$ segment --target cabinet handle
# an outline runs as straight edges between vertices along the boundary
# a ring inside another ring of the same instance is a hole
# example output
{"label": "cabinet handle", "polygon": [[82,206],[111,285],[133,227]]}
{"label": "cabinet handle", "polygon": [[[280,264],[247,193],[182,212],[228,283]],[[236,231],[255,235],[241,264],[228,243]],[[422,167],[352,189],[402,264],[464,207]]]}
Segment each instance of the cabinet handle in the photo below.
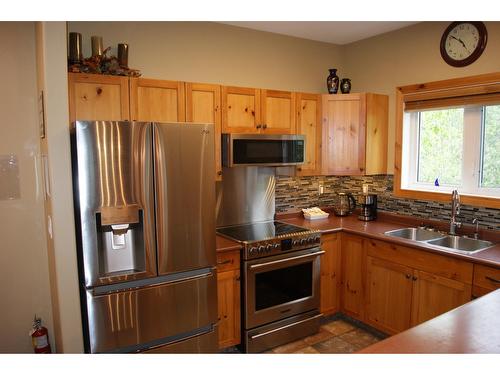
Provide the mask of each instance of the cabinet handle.
{"label": "cabinet handle", "polygon": [[411,275],[409,274],[407,274],[405,275],[406,279],[410,279],[411,277]]}
{"label": "cabinet handle", "polygon": [[233,263],[233,259],[227,259],[229,260],[220,261],[222,262],[217,262],[217,265],[223,265]]}
{"label": "cabinet handle", "polygon": [[218,171],[217,174],[219,176],[223,175],[222,174],[222,171]]}
{"label": "cabinet handle", "polygon": [[412,278],[413,281],[416,281],[417,279],[416,275],[415,277],[414,275]]}
{"label": "cabinet handle", "polygon": [[500,285],[500,280],[493,278],[489,276],[485,276],[486,279],[494,283],[499,283]]}
{"label": "cabinet handle", "polygon": [[265,129],[267,128],[267,124],[263,124],[262,126],[264,130]]}
{"label": "cabinet handle", "polygon": [[263,126],[260,124],[259,124],[255,126],[257,127],[255,128],[259,129]]}

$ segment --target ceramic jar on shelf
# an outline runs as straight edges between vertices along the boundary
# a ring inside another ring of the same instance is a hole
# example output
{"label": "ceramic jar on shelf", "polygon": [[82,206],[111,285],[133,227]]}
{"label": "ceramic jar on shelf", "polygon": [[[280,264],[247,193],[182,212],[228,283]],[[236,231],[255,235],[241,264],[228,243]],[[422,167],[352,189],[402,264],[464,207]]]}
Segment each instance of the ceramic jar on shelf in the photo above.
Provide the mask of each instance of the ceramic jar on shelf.
{"label": "ceramic jar on shelf", "polygon": [[339,84],[339,78],[336,73],[338,69],[329,69],[330,74],[327,78],[327,85],[328,93],[331,94],[335,94],[338,92]]}

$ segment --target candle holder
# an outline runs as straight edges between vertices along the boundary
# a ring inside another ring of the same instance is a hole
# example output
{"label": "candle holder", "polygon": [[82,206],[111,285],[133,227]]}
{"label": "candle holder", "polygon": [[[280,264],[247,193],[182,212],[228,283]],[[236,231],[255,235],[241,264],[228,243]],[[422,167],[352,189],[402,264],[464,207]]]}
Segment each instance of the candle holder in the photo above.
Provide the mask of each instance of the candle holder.
{"label": "candle holder", "polygon": [[118,61],[120,66],[126,68],[128,68],[128,44],[123,43],[119,43],[121,44],[118,44]]}

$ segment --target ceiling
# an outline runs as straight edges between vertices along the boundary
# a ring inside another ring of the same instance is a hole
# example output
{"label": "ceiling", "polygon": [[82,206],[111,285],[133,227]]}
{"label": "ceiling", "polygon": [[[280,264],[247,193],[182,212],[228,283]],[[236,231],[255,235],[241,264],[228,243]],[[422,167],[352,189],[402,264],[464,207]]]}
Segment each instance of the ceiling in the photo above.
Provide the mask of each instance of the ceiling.
{"label": "ceiling", "polygon": [[341,45],[347,44],[415,24],[418,22],[402,22],[372,21],[242,21],[238,22],[220,22],[222,23],[242,27],[263,31],[286,35],[301,38],[330,43]]}

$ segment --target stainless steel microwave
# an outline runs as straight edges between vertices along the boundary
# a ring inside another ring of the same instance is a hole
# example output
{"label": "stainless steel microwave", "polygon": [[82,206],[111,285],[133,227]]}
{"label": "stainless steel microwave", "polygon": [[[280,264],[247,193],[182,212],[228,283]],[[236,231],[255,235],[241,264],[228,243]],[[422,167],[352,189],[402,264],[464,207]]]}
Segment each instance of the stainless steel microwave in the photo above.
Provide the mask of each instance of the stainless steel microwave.
{"label": "stainless steel microwave", "polygon": [[296,165],[304,163],[305,153],[305,136],[301,135],[272,135],[250,134],[222,134],[222,150],[223,166],[227,167],[244,166],[283,166]]}

